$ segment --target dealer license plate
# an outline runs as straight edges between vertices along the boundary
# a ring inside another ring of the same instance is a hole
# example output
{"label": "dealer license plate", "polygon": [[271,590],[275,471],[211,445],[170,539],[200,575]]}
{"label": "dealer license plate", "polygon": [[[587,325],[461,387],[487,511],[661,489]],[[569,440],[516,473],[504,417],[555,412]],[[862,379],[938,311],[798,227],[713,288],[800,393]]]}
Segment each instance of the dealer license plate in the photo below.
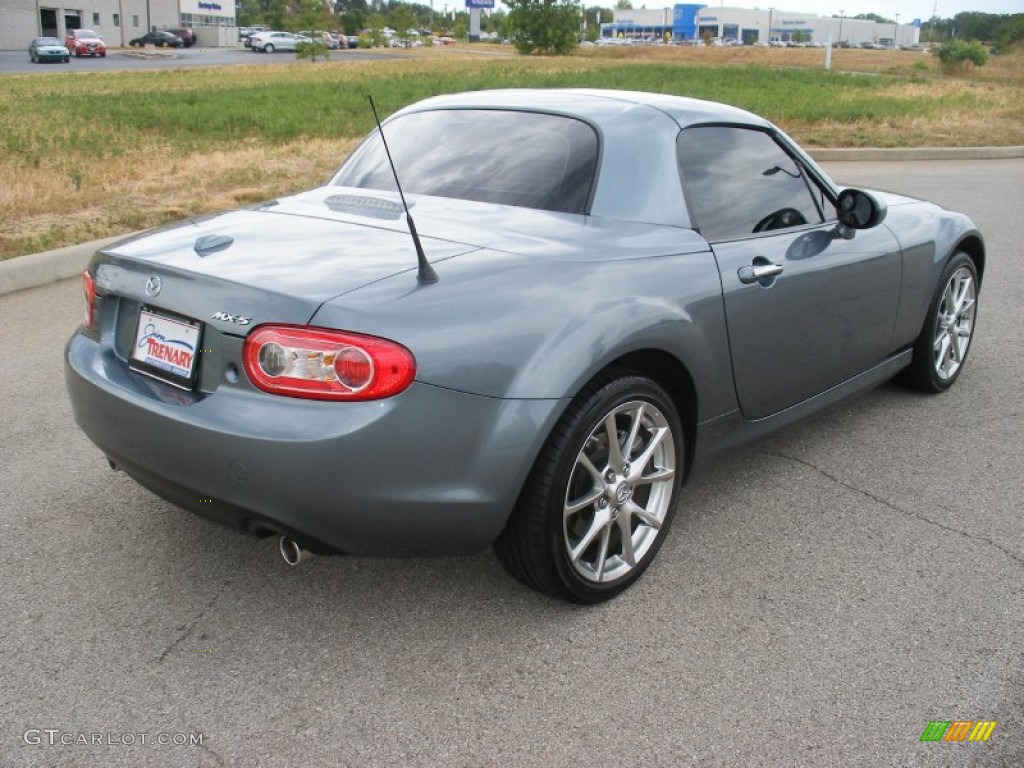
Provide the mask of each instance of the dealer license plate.
{"label": "dealer license plate", "polygon": [[194,383],[201,331],[201,324],[194,320],[157,311],[144,306],[140,311],[137,329],[129,363],[133,369],[182,388],[190,389]]}

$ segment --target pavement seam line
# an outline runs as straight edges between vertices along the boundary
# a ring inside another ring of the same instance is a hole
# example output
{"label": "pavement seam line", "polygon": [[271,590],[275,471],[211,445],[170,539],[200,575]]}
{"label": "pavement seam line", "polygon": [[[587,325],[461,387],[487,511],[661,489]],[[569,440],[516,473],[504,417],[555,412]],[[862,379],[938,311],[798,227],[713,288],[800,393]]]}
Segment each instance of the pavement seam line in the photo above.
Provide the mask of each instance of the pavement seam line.
{"label": "pavement seam line", "polygon": [[201,610],[170,644],[168,644],[160,655],[153,659],[151,663],[163,663],[171,653],[194,632],[200,621],[205,617],[207,612],[217,603],[224,591],[231,584],[229,578],[210,600],[205,604]]}
{"label": "pavement seam line", "polygon": [[790,461],[805,466],[837,484],[854,492],[864,496],[901,515],[913,517],[923,522],[948,532],[958,534],[965,538],[987,544],[997,549],[1019,565],[1024,565],[1024,557],[986,537],[976,535],[941,523],[913,510],[904,509],[881,497],[847,482],[806,460],[776,451],[762,451],[763,454]]}

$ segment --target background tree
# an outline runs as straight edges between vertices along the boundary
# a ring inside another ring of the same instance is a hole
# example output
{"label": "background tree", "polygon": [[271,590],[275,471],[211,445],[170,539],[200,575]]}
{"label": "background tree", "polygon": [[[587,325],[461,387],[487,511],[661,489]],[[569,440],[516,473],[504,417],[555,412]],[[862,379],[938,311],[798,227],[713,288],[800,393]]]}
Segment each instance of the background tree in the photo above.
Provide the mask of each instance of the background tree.
{"label": "background tree", "polygon": [[489,13],[483,13],[481,17],[481,27],[483,31],[493,32],[501,37],[505,36],[504,32],[507,13],[503,10],[496,10]]}
{"label": "background tree", "polygon": [[349,35],[356,35],[364,28],[368,14],[368,8],[366,0],[338,0],[335,4],[335,11],[339,26]]}
{"label": "background tree", "polygon": [[998,15],[976,12],[965,12],[955,15],[954,20],[957,37],[969,40],[992,41],[996,39],[996,31],[1003,17]]}
{"label": "background tree", "polygon": [[236,4],[236,15],[239,26],[244,27],[250,27],[260,23],[263,13],[263,9],[258,0],[239,0]]}
{"label": "background tree", "polygon": [[[364,32],[370,47],[380,47],[386,45],[387,39],[384,30],[386,26],[386,21],[382,14],[375,12],[368,17]],[[360,41],[360,47],[364,47],[362,38]]]}
{"label": "background tree", "polygon": [[286,28],[288,18],[290,10],[287,0],[270,0],[267,9],[263,15],[264,20],[267,26],[274,30],[282,30]]}
{"label": "background tree", "polygon": [[1000,26],[996,34],[996,42],[997,50],[1001,53],[1006,52],[1013,48],[1024,44],[1024,14],[1016,14],[1007,18]]}
{"label": "background tree", "polygon": [[895,20],[873,13],[868,13],[864,14],[860,14],[847,18],[851,18],[863,20],[868,20],[882,24],[895,24]]}
{"label": "background tree", "polygon": [[408,47],[410,42],[410,31],[417,27],[417,20],[411,9],[407,6],[403,4],[393,5],[390,15],[390,25],[395,31],[395,37],[402,42],[404,46]]}
{"label": "background tree", "polygon": [[932,51],[939,60],[940,67],[944,72],[951,73],[971,68],[973,66],[983,66],[988,60],[989,54],[987,48],[976,41],[967,41],[959,39],[953,39],[946,42]]}
{"label": "background tree", "polygon": [[569,53],[578,46],[577,34],[580,27],[581,10],[577,0],[505,0],[510,9],[506,23],[506,28],[517,50],[522,54],[536,53],[564,55]]}
{"label": "background tree", "polygon": [[329,58],[329,52],[322,38],[322,34],[329,26],[333,26],[333,21],[322,0],[299,0],[297,10],[289,23],[295,31],[309,31],[312,35],[312,42],[299,44],[296,49],[297,59],[309,59],[314,62],[319,58]]}
{"label": "background tree", "polygon": [[585,28],[583,38],[588,41],[593,42],[599,37],[600,31],[600,8],[597,6],[592,6],[582,10]]}

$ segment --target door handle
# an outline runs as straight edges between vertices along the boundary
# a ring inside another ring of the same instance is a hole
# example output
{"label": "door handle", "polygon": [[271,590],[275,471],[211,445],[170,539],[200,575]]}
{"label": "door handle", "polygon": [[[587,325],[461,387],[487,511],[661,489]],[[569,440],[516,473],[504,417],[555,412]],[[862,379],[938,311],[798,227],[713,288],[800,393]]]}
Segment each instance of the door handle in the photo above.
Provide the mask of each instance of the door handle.
{"label": "door handle", "polygon": [[744,266],[739,269],[737,274],[740,281],[745,284],[750,284],[764,280],[769,280],[783,272],[783,267],[781,264],[767,263],[759,263],[759,264]]}

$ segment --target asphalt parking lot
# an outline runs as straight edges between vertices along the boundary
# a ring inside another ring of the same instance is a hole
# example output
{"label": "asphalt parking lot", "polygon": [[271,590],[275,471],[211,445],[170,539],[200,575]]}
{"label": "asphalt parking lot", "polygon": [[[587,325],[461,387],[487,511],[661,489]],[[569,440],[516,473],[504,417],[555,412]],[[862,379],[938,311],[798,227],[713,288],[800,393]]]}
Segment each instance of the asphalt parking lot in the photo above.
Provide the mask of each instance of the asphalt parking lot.
{"label": "asphalt parking lot", "polygon": [[[0,51],[0,74],[27,73],[43,74],[49,73],[188,68],[195,67],[214,67],[247,64],[265,64],[295,61],[295,54],[286,52],[267,54],[256,53],[246,48],[210,48],[196,47],[175,50],[159,49],[109,49],[106,57],[73,57],[69,63],[57,62],[33,63],[29,59],[27,48],[23,51]],[[335,61],[375,60],[396,58],[395,54],[379,50],[346,50],[331,51],[331,59]]]}
{"label": "asphalt parking lot", "polygon": [[[828,164],[836,180],[924,196],[972,215],[986,237],[989,256],[970,364],[953,391],[929,398],[888,385],[719,460],[684,489],[683,506],[659,558],[639,585],[608,605],[584,609],[556,603],[511,582],[490,554],[441,561],[317,558],[293,570],[282,564],[273,541],[256,541],[181,512],[108,469],[100,453],[76,430],[64,392],[61,352],[80,315],[79,283],[75,279],[0,297],[0,468],[0,766],[640,766],[1024,766],[1024,407],[1021,400],[1024,264],[1016,225],[1024,219],[1024,160]],[[922,731],[935,720],[995,720],[998,724],[986,743],[921,743]]]}

